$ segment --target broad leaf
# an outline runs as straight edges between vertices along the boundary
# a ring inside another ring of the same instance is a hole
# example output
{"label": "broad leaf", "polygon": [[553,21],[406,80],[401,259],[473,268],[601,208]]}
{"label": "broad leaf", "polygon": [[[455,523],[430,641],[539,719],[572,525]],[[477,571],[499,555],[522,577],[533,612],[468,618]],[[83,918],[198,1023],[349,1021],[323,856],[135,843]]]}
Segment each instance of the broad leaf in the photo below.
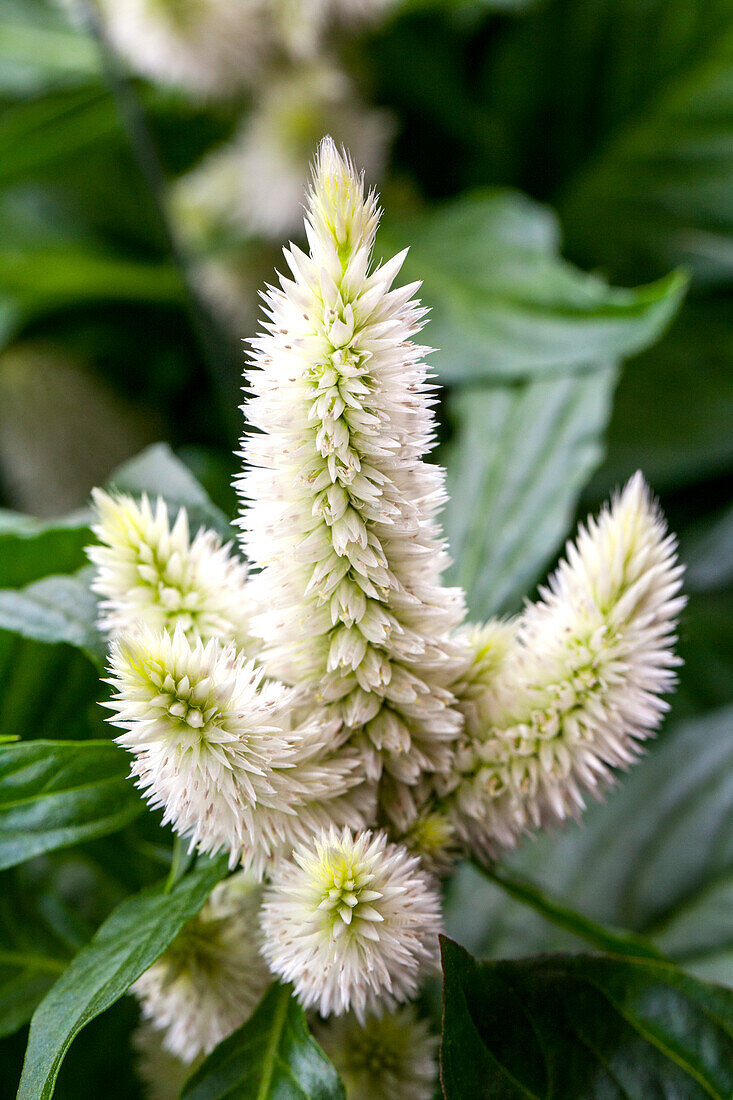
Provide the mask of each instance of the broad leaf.
{"label": "broad leaf", "polygon": [[733,419],[733,335],[730,322],[730,300],[722,298],[688,301],[669,333],[653,348],[626,367],[619,386],[609,429],[609,456],[593,486],[594,496],[603,495],[642,464],[645,474],[657,491],[676,490],[710,477],[721,476],[733,468],[733,433],[729,430]]}
{"label": "broad leaf", "polygon": [[344,1089],[333,1066],[308,1031],[305,1014],[292,996],[289,988],[275,984],[270,989],[254,1014],[246,1024],[219,1045],[187,1083],[183,1090],[182,1100],[298,1100],[345,1100]]}
{"label": "broad leaf", "polygon": [[0,511],[0,589],[20,587],[51,573],[71,573],[82,567],[86,561],[84,549],[90,540],[89,524],[91,517],[87,511],[79,512],[51,521],[41,521],[19,513]]}
{"label": "broad leaf", "polygon": [[32,1019],[18,1100],[48,1100],[53,1094],[55,1082],[63,1059],[74,1038],[87,1023],[117,1001],[166,948],[187,921],[198,912],[212,889],[226,872],[226,859],[203,862],[168,894],[160,885],[125,900],[101,926],[89,944],[80,951],[36,1010]]}
{"label": "broad leaf", "polygon": [[35,741],[0,745],[0,869],[18,864],[49,850],[68,846],[118,831],[145,809],[138,792],[128,777],[129,763],[123,750],[112,742],[86,741]]}
{"label": "broad leaf", "polygon": [[104,663],[105,643],[97,628],[97,603],[89,587],[88,569],[78,574],[45,577],[21,589],[0,589],[0,629],[10,631],[38,641],[54,643],[66,643],[83,650],[97,664]]}
{"label": "broad leaf", "polygon": [[[36,866],[4,872],[0,878],[0,1036],[10,1035],[29,1020],[35,1008],[66,967],[75,953],[91,935],[91,930],[78,911],[71,908],[60,892],[52,891]],[[79,876],[75,870],[76,897],[79,897]]]}
{"label": "broad leaf", "polygon": [[657,961],[608,957],[557,957],[479,964],[459,945],[443,939],[444,1001],[441,1077],[446,1100],[570,1100],[596,1100],[676,1096],[691,1100],[728,1100],[733,1089],[733,992],[690,978],[671,965]]}
{"label": "broad leaf", "polygon": [[586,369],[627,356],[656,339],[678,308],[686,280],[678,274],[637,290],[613,289],[599,277],[582,273],[559,258],[559,228],[551,212],[512,192],[491,192],[460,199],[414,223],[387,231],[386,240],[411,249],[403,270],[406,278],[423,279],[422,297],[431,310],[429,341],[439,350],[432,359],[443,383],[510,380]]}
{"label": "broad leaf", "polygon": [[529,382],[510,387],[468,388],[458,390],[448,399],[448,415],[455,424],[455,435],[441,457],[447,466],[449,499],[444,520],[455,564],[452,577],[466,590],[471,614],[478,618],[516,609],[568,533],[580,491],[603,454],[601,440],[608,417],[616,372],[609,366],[589,373]]}
{"label": "broad leaf", "polygon": [[59,7],[36,0],[3,0],[0,4],[0,54],[4,60],[0,72],[0,91],[17,94],[37,91],[60,80],[85,79],[96,76],[99,68],[97,52],[89,38],[72,30]]}
{"label": "broad leaf", "polygon": [[179,274],[170,265],[139,262],[123,259],[78,245],[16,249],[0,248],[0,299],[3,315],[0,340],[6,341],[25,325],[44,313],[65,307],[110,301],[173,304],[180,304],[183,300],[183,288]]}
{"label": "broad leaf", "polygon": [[[521,874],[570,908],[604,923],[642,933],[663,951],[698,973],[733,985],[730,926],[717,918],[733,871],[733,844],[729,825],[733,811],[733,706],[670,728],[603,805],[588,808],[581,824],[570,824],[558,835],[544,835],[526,843],[505,861],[511,874]],[[557,929],[469,869],[463,869],[451,885],[446,911],[446,929],[477,953],[495,958],[580,947],[579,940]],[[681,942],[681,922],[694,912],[697,928],[693,952]]]}

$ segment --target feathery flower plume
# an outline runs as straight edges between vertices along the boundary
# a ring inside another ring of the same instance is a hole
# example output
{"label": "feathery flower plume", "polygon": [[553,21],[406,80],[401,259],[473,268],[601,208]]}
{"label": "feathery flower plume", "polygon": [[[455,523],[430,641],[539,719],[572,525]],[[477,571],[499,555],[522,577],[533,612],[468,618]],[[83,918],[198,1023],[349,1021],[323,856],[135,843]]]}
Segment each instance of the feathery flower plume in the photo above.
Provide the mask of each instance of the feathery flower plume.
{"label": "feathery flower plume", "polygon": [[437,1037],[431,1034],[427,1020],[419,1018],[412,1006],[379,1016],[369,1015],[362,1024],[352,1014],[334,1019],[314,1028],[316,1038],[334,1064],[345,1086],[348,1100],[433,1100],[437,1076]]}
{"label": "feathery flower plume", "polygon": [[448,769],[462,720],[450,688],[463,666],[463,651],[450,637],[463,615],[462,594],[439,584],[448,560],[437,517],[444,500],[444,471],[422,460],[434,442],[433,391],[426,379],[425,350],[412,342],[425,313],[413,299],[415,284],[391,290],[405,253],[370,271],[379,213],[374,193],[364,194],[364,181],[328,137],[320,145],[305,220],[311,255],[293,246],[284,253],[293,275],[266,298],[269,321],[255,345],[253,368],[247,374],[253,393],[244,410],[251,425],[261,431],[244,438],[245,470],[238,485],[245,504],[241,520],[245,553],[262,569],[250,584],[258,610],[251,627],[266,643],[265,663],[269,674],[314,688],[326,703],[334,703],[362,751],[366,776],[377,781],[385,767],[400,794],[381,802],[399,828],[408,828],[418,812],[408,789],[426,773]]}
{"label": "feathery flower plume", "polygon": [[296,994],[305,1008],[316,1007],[323,1016],[353,1011],[360,1021],[369,1012],[407,1000],[415,994],[422,971],[437,964],[440,907],[437,892],[419,867],[419,860],[400,846],[388,843],[385,834],[367,831],[356,835],[332,828],[317,839],[294,850],[292,861],[283,861],[274,872],[262,906],[263,953],[275,975],[293,983]]}
{"label": "feathery flower plume", "polygon": [[639,473],[597,518],[588,520],[536,604],[528,606],[516,624],[516,640],[483,697],[473,697],[467,731],[455,758],[459,782],[452,797],[454,822],[463,842],[483,856],[495,856],[524,833],[581,813],[584,789],[596,795],[612,780],[611,768],[628,766],[640,753],[640,743],[656,729],[668,705],[661,696],[673,687],[678,660],[672,651],[677,620],[685,600],[680,594],[682,567],[676,564],[676,544]]}
{"label": "feathery flower plume", "polygon": [[110,682],[117,692],[106,706],[115,713],[110,720],[125,731],[116,741],[136,756],[131,771],[152,806],[165,808],[164,823],[169,823],[203,852],[230,851],[233,863],[246,843],[255,806],[278,807],[278,793],[272,779],[273,765],[287,766],[291,748],[283,731],[283,716],[292,700],[283,686],[263,681],[263,672],[230,645],[224,647],[215,639],[191,643],[180,629],[173,634],[146,630],[114,640],[110,652]]}
{"label": "feathery flower plume", "polygon": [[164,807],[164,820],[202,852],[229,851],[231,865],[238,861],[259,878],[263,876],[268,864],[333,821],[359,828],[373,815],[373,800],[358,774],[358,755],[352,750],[334,751],[333,738],[338,722],[321,710],[303,705],[296,691],[263,679],[263,670],[230,645],[224,646],[216,640],[190,642],[180,628],[173,634],[142,629],[133,635],[116,638],[111,647],[111,681],[116,693],[106,706],[115,712],[110,721],[127,731],[116,740],[136,756],[131,771],[153,808]]}
{"label": "feathery flower plume", "polygon": [[348,76],[331,65],[319,61],[276,76],[269,81],[242,131],[228,144],[214,152],[175,185],[173,206],[184,230],[208,237],[237,235],[246,238],[253,234],[280,239],[296,232],[302,224],[303,180],[323,132],[331,131],[348,145],[371,180],[381,176],[393,130],[392,117],[385,111],[367,108],[360,100]]}
{"label": "feathery flower plume", "polygon": [[98,521],[92,530],[102,545],[89,546],[87,554],[98,570],[91,588],[102,597],[100,627],[112,635],[145,626],[152,630],[181,629],[190,640],[217,638],[224,642],[234,641],[241,648],[252,649],[248,625],[247,568],[213,532],[202,528],[191,541],[187,511],[181,507],[172,528],[164,500],[159,497],[155,507],[144,494],[139,503],[126,493],[112,495],[96,488],[92,493]]}
{"label": "feathery flower plume", "polygon": [[[142,1015],[160,1034],[162,1049],[188,1064],[208,1053],[222,1040],[248,1019],[272,979],[259,952],[257,920],[262,892],[244,873],[240,872],[216,886],[200,912],[190,920],[163,954],[131,987],[141,1003]],[[153,1050],[152,1037],[147,1049]]]}

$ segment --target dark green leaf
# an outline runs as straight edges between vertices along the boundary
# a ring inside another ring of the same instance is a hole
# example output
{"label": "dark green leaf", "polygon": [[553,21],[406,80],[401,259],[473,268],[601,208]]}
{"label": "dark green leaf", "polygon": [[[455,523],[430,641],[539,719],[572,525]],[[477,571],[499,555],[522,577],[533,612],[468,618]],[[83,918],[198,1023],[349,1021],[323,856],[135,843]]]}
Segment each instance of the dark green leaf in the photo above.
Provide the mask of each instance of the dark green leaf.
{"label": "dark green leaf", "polygon": [[51,573],[71,573],[82,567],[86,561],[84,549],[91,539],[90,531],[91,513],[84,511],[50,521],[40,521],[19,513],[0,511],[0,589],[20,587]]}
{"label": "dark green leaf", "polygon": [[0,673],[3,685],[2,704],[0,708],[0,737],[85,739],[90,737],[103,738],[109,733],[103,720],[104,712],[99,706],[100,688],[98,668],[92,664],[84,653],[67,645],[51,645],[38,642],[4,631],[0,631]]}
{"label": "dark green leaf", "polygon": [[412,224],[388,231],[386,240],[411,247],[403,270],[406,278],[423,279],[423,299],[432,309],[428,340],[440,350],[432,357],[443,383],[509,380],[588,369],[632,354],[655,340],[675,313],[684,291],[685,280],[679,273],[637,290],[613,289],[599,277],[578,271],[558,257],[559,229],[551,212],[514,193],[494,192],[461,199]]}
{"label": "dark green leaf", "polygon": [[567,534],[581,489],[602,455],[602,437],[609,414],[616,371],[609,366],[590,373],[533,381],[511,387],[464,388],[448,397],[448,416],[456,423],[455,435],[442,458],[447,467],[449,497],[445,522],[455,566],[452,577],[466,590],[472,616],[483,618],[500,611],[515,610]]}
{"label": "dark green leaf", "polygon": [[733,1089],[733,992],[692,979],[671,965],[657,961],[608,957],[556,957],[480,964],[454,942],[443,939],[444,1005],[441,1075],[446,1100],[606,1100],[647,1100],[650,1096],[683,1097],[687,1100],[728,1100]]}
{"label": "dark green leaf", "polygon": [[75,844],[117,831],[134,819],[145,808],[129,776],[129,762],[125,753],[112,742],[84,741],[36,741],[0,745],[0,869],[21,863],[46,851]]}
{"label": "dark green leaf", "polygon": [[32,1021],[18,1100],[48,1100],[53,1094],[56,1078],[63,1059],[74,1038],[87,1023],[117,1001],[173,940],[184,924],[201,908],[213,887],[226,872],[226,858],[201,863],[168,894],[162,884],[124,901],[101,926],[89,944],[81,950],[36,1010]]}
{"label": "dark green leaf", "polygon": [[187,1083],[183,1090],[181,1100],[278,1100],[345,1100],[344,1089],[333,1066],[308,1031],[304,1012],[293,998],[288,987],[273,985],[250,1020],[240,1029],[220,1044]]}
{"label": "dark green leaf", "polygon": [[593,496],[601,496],[640,466],[658,492],[678,489],[713,476],[722,476],[733,467],[733,369],[733,333],[730,322],[730,300],[720,299],[687,302],[677,322],[659,345],[628,365],[621,379],[610,424],[608,457],[592,486]]}
{"label": "dark green leaf", "polygon": [[97,605],[88,583],[88,570],[80,574],[45,577],[21,589],[5,589],[0,591],[0,629],[14,632],[28,638],[51,643],[66,643],[81,649],[97,664],[104,663],[105,643],[97,628]]}

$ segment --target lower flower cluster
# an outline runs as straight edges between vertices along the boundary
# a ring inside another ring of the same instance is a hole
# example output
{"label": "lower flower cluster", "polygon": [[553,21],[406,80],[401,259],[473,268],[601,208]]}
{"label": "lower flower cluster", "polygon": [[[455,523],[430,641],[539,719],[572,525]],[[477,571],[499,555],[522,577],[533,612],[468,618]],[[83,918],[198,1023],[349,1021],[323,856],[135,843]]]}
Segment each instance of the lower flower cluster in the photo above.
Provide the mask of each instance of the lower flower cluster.
{"label": "lower flower cluster", "polygon": [[529,832],[580,814],[586,792],[595,795],[633,761],[665,712],[664,695],[675,683],[674,631],[683,602],[675,544],[640,474],[580,533],[539,598],[512,621],[465,624],[462,595],[441,585],[447,555],[436,517],[443,500],[442,473],[421,460],[434,439],[430,388],[411,337],[423,316],[411,298],[414,287],[390,290],[401,258],[368,273],[379,211],[348,160],[324,142],[309,201],[310,258],[294,248],[287,256],[298,277],[275,297],[257,369],[269,374],[258,408],[266,432],[268,409],[279,428],[268,445],[253,435],[246,489],[264,494],[243,522],[260,572],[253,577],[235,550],[204,529],[192,536],[185,512],[170,516],[165,501],[96,492],[95,590],[101,598],[100,625],[110,638],[111,721],[132,758],[132,774],[146,799],[195,851],[228,854],[232,872],[159,960],[135,984],[145,1021],[138,1042],[142,1070],[156,1096],[166,1097],[161,1080],[178,1080],[170,1064],[191,1067],[248,1018],[272,976],[289,982],[346,1083],[350,1100],[431,1100],[436,1044],[409,1004],[437,965],[441,921],[439,882],[460,856],[493,859]]}

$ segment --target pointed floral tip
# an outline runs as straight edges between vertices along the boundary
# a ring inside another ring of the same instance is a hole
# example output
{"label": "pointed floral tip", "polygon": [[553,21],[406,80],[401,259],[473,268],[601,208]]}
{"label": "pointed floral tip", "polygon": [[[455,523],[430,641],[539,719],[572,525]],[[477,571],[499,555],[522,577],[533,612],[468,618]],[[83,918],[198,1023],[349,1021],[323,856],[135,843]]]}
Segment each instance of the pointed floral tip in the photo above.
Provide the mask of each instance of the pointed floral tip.
{"label": "pointed floral tip", "polygon": [[586,790],[597,796],[613,780],[612,768],[626,768],[639,756],[641,742],[656,730],[668,706],[663,697],[674,685],[678,660],[673,651],[677,621],[685,600],[681,593],[682,567],[676,563],[676,544],[639,473],[600,515],[583,526],[538,602],[527,607],[516,623],[517,639],[486,692],[473,701],[474,711],[456,756],[456,787],[451,797],[454,822],[463,841],[481,856],[495,856],[527,832],[581,813]]}
{"label": "pointed floral tip", "polygon": [[254,345],[256,354],[247,376],[253,394],[244,411],[253,428],[243,441],[245,469],[238,485],[244,504],[241,522],[245,554],[259,568],[251,587],[256,608],[251,630],[266,643],[262,659],[270,675],[307,686],[339,715],[352,744],[362,755],[362,772],[370,782],[380,782],[380,808],[399,830],[406,829],[422,809],[414,791],[425,772],[447,771],[463,720],[450,689],[464,665],[463,649],[451,636],[463,617],[462,594],[440,584],[448,560],[438,518],[444,499],[444,471],[423,460],[435,440],[432,388],[427,381],[424,349],[412,342],[424,314],[412,297],[415,287],[393,288],[403,256],[376,267],[371,261],[378,216],[376,196],[368,195],[347,157],[325,138],[317,156],[306,221],[310,255],[294,247],[285,255],[293,275],[265,297],[269,323]]}
{"label": "pointed floral tip", "polygon": [[436,966],[441,915],[438,895],[416,860],[402,847],[388,843],[384,833],[338,831],[332,828],[310,843],[295,850],[292,861],[283,863],[275,870],[262,907],[263,953],[275,975],[293,983],[296,995],[305,1008],[317,1008],[323,1016],[343,1014],[351,1009],[360,1021],[367,1013],[413,997],[423,970]]}
{"label": "pointed floral tip", "polygon": [[131,631],[141,626],[155,630],[180,628],[191,640],[217,638],[225,642],[234,641],[242,648],[252,648],[247,616],[248,604],[246,567],[213,532],[202,529],[191,539],[187,512],[181,507],[174,523],[170,523],[165,501],[160,496],[154,506],[144,494],[139,502],[127,494],[112,495],[95,488],[92,499],[98,519],[92,530],[101,543],[87,548],[88,557],[98,570],[91,588],[102,598],[100,626],[108,635]]}
{"label": "pointed floral tip", "polygon": [[370,1015],[361,1024],[352,1014],[332,1020],[314,1029],[315,1037],[332,1061],[344,1084],[349,1100],[432,1100],[437,1082],[437,1057],[438,1039],[431,1032],[427,1021],[419,1018],[412,1006],[378,1016]]}
{"label": "pointed floral tip", "polygon": [[259,952],[257,922],[262,892],[241,872],[216,886],[199,914],[189,921],[166,951],[133,985],[132,990],[141,1003],[142,1015],[158,1033],[162,1050],[188,1064],[207,1054],[220,1042],[248,1019],[271,981],[268,970]]}
{"label": "pointed floral tip", "polygon": [[111,681],[115,694],[107,705],[114,713],[109,720],[125,731],[116,741],[135,755],[131,771],[152,807],[165,809],[164,820],[202,852],[229,851],[234,863],[247,843],[257,809],[277,808],[283,802],[273,770],[288,766],[292,750],[284,729],[292,702],[288,692],[278,685],[262,682],[262,673],[231,646],[224,647],[216,640],[191,643],[180,629],[174,635],[143,630],[132,636],[120,638],[112,644],[110,658]]}

